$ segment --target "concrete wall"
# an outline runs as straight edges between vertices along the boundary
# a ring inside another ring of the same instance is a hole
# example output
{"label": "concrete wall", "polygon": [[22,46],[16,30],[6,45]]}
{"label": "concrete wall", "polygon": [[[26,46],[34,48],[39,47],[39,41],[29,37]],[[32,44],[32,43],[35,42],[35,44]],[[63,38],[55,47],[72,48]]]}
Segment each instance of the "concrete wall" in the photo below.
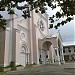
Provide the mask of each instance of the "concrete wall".
{"label": "concrete wall", "polygon": [[0,31],[0,65],[3,66],[4,66],[4,60],[5,48],[5,32],[7,31]]}
{"label": "concrete wall", "polygon": [[[22,17],[17,19],[17,23],[16,24],[17,24],[17,28],[16,28],[16,64],[20,64],[20,52],[21,52],[21,49],[24,44],[27,46],[28,49],[27,50],[26,52],[30,53],[30,37],[29,37],[30,32],[29,32],[30,30],[29,30],[29,19],[25,19]],[[25,35],[24,38],[22,34],[24,34]],[[15,24],[15,23],[14,23]]]}

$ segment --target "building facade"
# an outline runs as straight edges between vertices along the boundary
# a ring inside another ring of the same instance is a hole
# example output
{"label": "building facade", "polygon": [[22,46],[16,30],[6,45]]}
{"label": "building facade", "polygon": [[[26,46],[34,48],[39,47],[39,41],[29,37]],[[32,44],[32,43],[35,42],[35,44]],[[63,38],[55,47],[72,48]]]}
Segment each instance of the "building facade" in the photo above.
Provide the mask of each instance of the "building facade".
{"label": "building facade", "polygon": [[66,61],[75,61],[75,45],[66,45],[63,47],[64,59]]}
{"label": "building facade", "polygon": [[24,66],[28,64],[43,64],[52,63],[56,63],[60,64],[63,63],[64,59],[63,52],[63,48],[62,41],[60,37],[59,33],[51,35],[49,30],[48,27],[48,15],[46,14],[35,13],[35,11],[32,11],[31,14],[31,18],[25,19],[23,17],[19,17],[15,15],[10,15],[10,17],[7,22],[8,24],[8,25],[5,31],[1,31],[0,34],[0,65],[5,66],[9,65],[11,61],[14,61],[16,65],[22,65]]}

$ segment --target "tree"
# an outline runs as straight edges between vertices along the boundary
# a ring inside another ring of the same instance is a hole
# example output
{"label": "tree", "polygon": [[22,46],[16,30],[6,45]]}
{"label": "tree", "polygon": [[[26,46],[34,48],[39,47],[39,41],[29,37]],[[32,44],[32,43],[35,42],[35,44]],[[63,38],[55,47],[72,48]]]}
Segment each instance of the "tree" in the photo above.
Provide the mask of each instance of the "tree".
{"label": "tree", "polygon": [[[42,14],[46,12],[47,8],[48,5],[51,9],[52,7],[52,10],[56,8],[56,7],[60,7],[60,11],[57,11],[56,14],[55,14],[50,17],[49,16],[50,24],[50,28],[54,28],[53,27],[57,29],[59,26],[60,28],[60,24],[61,25],[67,24],[66,23],[71,21],[72,19],[73,21],[73,16],[75,13],[75,0],[0,0],[0,11],[8,11],[8,14],[14,14],[15,13],[14,10],[16,7],[19,11],[20,9],[23,13],[23,15],[22,15],[25,19],[30,17],[30,13],[34,8],[35,10],[35,12],[38,13],[40,11]],[[1,28],[4,29],[6,28],[6,21],[0,13],[0,30]],[[60,19],[60,18],[65,17],[66,16],[65,20],[63,22],[63,20],[60,22],[58,22]],[[18,4],[21,3],[24,2],[25,4],[21,6]],[[55,25],[54,26],[54,22],[56,22],[57,20],[58,23]]]}

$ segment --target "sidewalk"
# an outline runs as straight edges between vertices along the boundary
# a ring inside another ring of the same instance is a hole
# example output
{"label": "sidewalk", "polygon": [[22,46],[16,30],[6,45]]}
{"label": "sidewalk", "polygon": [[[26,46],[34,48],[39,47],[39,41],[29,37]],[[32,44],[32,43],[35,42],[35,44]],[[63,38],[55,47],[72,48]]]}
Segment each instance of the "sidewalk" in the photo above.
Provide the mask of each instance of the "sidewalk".
{"label": "sidewalk", "polygon": [[75,62],[73,63],[66,63],[64,64],[64,68],[75,68]]}
{"label": "sidewalk", "polygon": [[[75,70],[70,69],[72,70],[63,69],[65,68],[63,67],[71,66],[71,64],[64,64],[59,66],[55,64],[53,65],[54,64],[51,64],[47,65],[36,65],[28,67],[25,67],[25,69],[18,71],[11,71],[4,74],[0,74],[1,75],[75,75],[75,71],[74,73]],[[72,65],[73,65],[73,64],[72,63]]]}

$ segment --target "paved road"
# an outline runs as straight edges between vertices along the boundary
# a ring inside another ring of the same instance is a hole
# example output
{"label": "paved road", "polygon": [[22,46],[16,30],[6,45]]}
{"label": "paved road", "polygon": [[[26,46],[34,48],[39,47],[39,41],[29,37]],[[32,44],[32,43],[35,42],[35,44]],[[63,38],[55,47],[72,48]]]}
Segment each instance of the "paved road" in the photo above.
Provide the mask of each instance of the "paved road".
{"label": "paved road", "polygon": [[39,66],[31,67],[26,68],[23,70],[17,71],[9,72],[5,74],[2,75],[75,75],[75,69],[64,69],[62,64],[62,66],[54,65],[43,65]]}

